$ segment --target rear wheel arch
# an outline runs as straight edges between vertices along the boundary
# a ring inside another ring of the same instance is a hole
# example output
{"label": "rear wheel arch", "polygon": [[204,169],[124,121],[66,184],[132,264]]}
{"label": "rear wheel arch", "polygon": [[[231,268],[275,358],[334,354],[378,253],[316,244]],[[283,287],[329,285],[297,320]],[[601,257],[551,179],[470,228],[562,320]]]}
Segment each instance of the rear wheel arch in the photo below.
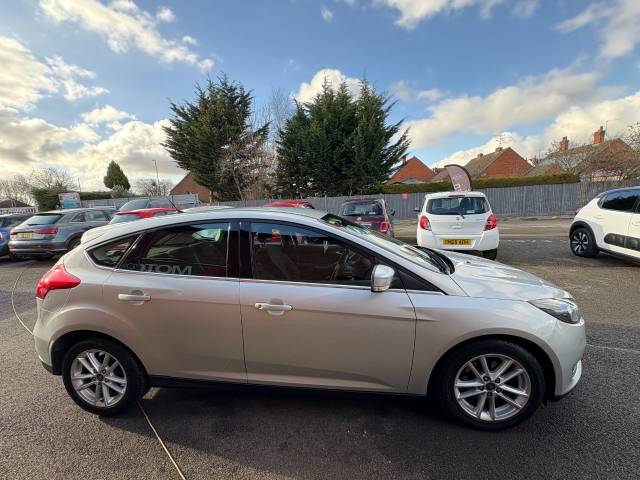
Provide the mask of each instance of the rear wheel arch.
{"label": "rear wheel arch", "polygon": [[544,349],[532,341],[524,338],[513,335],[483,335],[465,340],[453,346],[440,356],[429,376],[427,388],[427,396],[432,396],[437,390],[437,382],[439,381],[443,367],[450,356],[456,351],[463,347],[480,341],[491,340],[500,340],[513,343],[523,348],[533,355],[540,365],[544,373],[545,385],[544,399],[548,400],[554,397],[556,382],[556,372],[552,360]]}
{"label": "rear wheel arch", "polygon": [[67,333],[58,338],[51,347],[51,351],[52,373],[56,375],[61,375],[63,361],[66,354],[74,345],[81,341],[93,338],[105,339],[117,344],[130,353],[135,359],[146,374],[148,373],[143,363],[138,356],[130,347],[120,340],[110,335],[101,332],[90,330],[75,330]]}

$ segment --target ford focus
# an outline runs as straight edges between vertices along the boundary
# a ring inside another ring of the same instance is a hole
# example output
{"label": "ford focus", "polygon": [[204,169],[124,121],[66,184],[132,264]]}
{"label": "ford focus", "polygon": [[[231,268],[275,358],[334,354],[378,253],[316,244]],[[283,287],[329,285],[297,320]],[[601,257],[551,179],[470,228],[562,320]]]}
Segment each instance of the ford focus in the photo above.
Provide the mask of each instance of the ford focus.
{"label": "ford focus", "polygon": [[38,316],[34,331],[36,351],[45,368],[62,379],[69,396],[83,409],[103,416],[120,413],[132,405],[152,386],[169,387],[195,381],[433,396],[455,420],[480,429],[501,429],[529,418],[544,401],[561,399],[580,382],[586,325],[571,294],[531,274],[496,262],[459,253],[410,246],[334,215],[312,209],[286,210],[255,208],[186,213],[94,229],[84,234],[81,245],[68,253],[40,280],[36,291]]}

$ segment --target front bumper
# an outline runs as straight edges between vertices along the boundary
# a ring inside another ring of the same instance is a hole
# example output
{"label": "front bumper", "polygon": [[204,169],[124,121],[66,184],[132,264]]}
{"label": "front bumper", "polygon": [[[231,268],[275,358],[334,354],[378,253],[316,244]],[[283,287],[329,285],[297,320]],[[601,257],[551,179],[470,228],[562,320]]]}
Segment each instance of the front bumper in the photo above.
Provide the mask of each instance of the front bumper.
{"label": "front bumper", "polygon": [[3,257],[9,255],[9,247],[8,243],[10,243],[8,241],[0,245],[0,257]]}
{"label": "front bumper", "polygon": [[[436,234],[429,230],[424,230],[418,227],[416,236],[418,245],[422,247],[435,248],[444,250],[467,251],[485,251],[497,249],[499,244],[499,232],[497,228],[490,230],[484,231],[480,234]],[[469,245],[448,245],[444,244],[444,240],[470,240]]]}
{"label": "front bumper", "polygon": [[555,355],[554,363],[555,377],[555,388],[553,394],[549,396],[555,400],[563,397],[576,387],[580,380],[582,375],[582,359],[586,346],[586,335],[584,318],[577,324],[569,324],[558,321],[553,333],[547,340],[547,344],[551,347]]}

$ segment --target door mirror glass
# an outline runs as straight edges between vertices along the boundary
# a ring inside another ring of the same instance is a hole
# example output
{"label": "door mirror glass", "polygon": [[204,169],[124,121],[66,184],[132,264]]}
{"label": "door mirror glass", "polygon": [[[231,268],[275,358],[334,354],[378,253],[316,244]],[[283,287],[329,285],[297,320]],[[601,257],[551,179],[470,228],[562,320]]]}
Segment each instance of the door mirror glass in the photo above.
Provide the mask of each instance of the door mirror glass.
{"label": "door mirror glass", "polygon": [[395,270],[388,266],[379,264],[374,267],[372,275],[371,284],[371,291],[376,292],[381,292],[385,291],[389,289],[391,285],[395,275]]}

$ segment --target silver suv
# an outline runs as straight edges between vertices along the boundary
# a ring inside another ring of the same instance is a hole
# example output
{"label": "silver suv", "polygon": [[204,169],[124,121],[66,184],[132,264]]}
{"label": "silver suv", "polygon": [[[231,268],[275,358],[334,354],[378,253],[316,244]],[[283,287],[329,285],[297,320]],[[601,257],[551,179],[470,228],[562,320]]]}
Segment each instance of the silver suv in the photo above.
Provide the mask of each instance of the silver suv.
{"label": "silver suv", "polygon": [[83,233],[90,229],[108,224],[115,212],[110,206],[101,208],[84,208],[50,211],[37,213],[21,224],[12,229],[9,244],[9,249],[12,255],[19,257],[29,257],[41,260],[48,259],[56,255],[64,253],[73,249],[79,245]]}
{"label": "silver suv", "polygon": [[467,255],[416,248],[321,211],[262,209],[226,209],[168,216],[87,231],[81,246],[63,257],[42,279],[37,288],[38,319],[34,331],[37,352],[46,369],[62,377],[70,397],[85,410],[103,415],[121,412],[142,396],[150,386],[173,386],[193,380],[422,395],[433,394],[454,418],[477,428],[496,429],[517,424],[531,415],[543,400],[560,398],[573,389],[581,377],[585,335],[584,322],[572,297],[565,291],[515,268]]}

